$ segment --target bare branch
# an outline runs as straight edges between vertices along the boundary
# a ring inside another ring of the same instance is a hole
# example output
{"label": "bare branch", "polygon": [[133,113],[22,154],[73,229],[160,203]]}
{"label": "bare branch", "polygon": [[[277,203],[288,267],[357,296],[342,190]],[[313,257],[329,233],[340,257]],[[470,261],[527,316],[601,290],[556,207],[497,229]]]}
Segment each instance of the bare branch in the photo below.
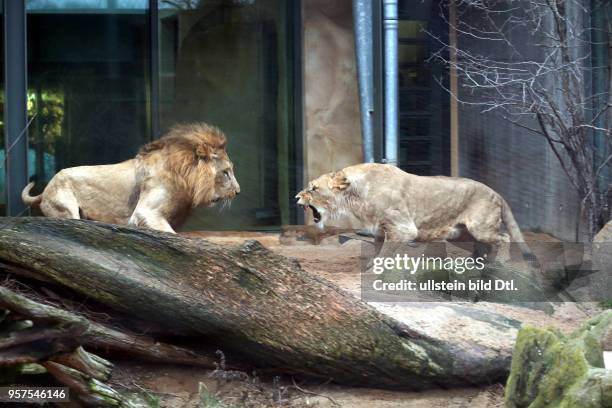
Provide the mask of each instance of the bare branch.
{"label": "bare branch", "polygon": [[[441,4],[441,17],[459,35],[457,45],[451,46],[442,39],[428,33],[441,48],[431,54],[429,61],[445,64],[456,72],[459,83],[458,93],[450,96],[463,105],[477,107],[483,115],[498,111],[506,121],[530,134],[545,138],[571,184],[581,197],[589,227],[595,228],[593,214],[598,213],[597,185],[596,178],[611,163],[608,154],[612,152],[612,134],[610,128],[612,120],[612,74],[611,61],[604,67],[592,64],[591,47],[612,45],[608,9],[604,4],[607,0],[596,0],[593,4],[585,0],[509,0],[502,2],[495,0],[455,0],[458,20],[448,21]],[[607,88],[593,91],[586,85],[595,73],[607,68]],[[591,27],[591,14],[595,12],[605,14],[608,22],[602,27]],[[592,141],[593,134],[597,136],[611,150],[598,155]],[[609,41],[592,41],[593,32]],[[436,79],[439,85],[451,93],[440,80]],[[451,61],[448,54],[456,56]]]}

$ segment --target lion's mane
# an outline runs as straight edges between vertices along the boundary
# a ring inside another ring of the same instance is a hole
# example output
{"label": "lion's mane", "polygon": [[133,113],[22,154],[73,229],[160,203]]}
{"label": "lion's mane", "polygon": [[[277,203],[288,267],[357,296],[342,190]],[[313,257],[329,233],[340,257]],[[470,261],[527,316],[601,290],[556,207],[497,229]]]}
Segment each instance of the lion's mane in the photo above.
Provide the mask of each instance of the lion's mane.
{"label": "lion's mane", "polygon": [[136,157],[144,171],[150,166],[163,166],[163,176],[183,199],[190,201],[192,207],[208,203],[212,199],[215,183],[214,160],[230,160],[225,150],[226,144],[226,138],[223,132],[216,127],[205,123],[178,124],[171,128],[169,132],[164,136],[143,146]]}

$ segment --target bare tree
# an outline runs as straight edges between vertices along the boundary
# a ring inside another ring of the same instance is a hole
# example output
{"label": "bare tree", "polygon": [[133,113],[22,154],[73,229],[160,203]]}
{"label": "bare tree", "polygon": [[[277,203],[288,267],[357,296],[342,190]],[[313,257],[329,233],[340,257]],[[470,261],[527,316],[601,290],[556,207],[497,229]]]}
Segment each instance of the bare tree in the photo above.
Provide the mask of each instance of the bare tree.
{"label": "bare tree", "polygon": [[[480,107],[483,112],[496,112],[506,120],[530,133],[545,138],[581,200],[581,210],[588,236],[592,238],[603,222],[609,218],[606,198],[612,190],[610,185],[602,186],[601,177],[612,168],[612,93],[611,48],[612,44],[610,0],[589,1],[585,0],[447,0],[451,2],[441,5],[442,15],[458,39],[457,43],[447,43],[438,38],[443,47],[431,57],[448,65],[458,78],[458,91],[452,94],[460,103]],[[592,55],[597,46],[608,59],[599,62]],[[599,27],[591,23],[593,15],[599,17]],[[595,76],[600,89],[590,85]],[[447,6],[452,11],[446,14]]]}

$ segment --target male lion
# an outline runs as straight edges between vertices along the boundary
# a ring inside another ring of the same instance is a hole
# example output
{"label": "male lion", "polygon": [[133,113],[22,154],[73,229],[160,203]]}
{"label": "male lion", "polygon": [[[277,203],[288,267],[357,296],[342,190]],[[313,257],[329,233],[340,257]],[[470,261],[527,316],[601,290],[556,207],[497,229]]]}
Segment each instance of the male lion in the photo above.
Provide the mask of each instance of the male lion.
{"label": "male lion", "polygon": [[[526,259],[537,262],[527,245],[508,205],[502,197],[486,185],[469,179],[443,176],[426,177],[409,174],[392,165],[368,163],[349,166],[338,172],[325,174],[310,182],[308,187],[295,196],[305,211],[312,211],[314,222],[323,228],[326,222],[346,215],[355,217],[364,228],[375,235],[378,250],[385,240],[403,242],[444,240],[456,240],[466,231],[477,241],[487,244],[496,244],[513,241],[517,243]],[[506,226],[507,234],[499,231],[503,220]]]}
{"label": "male lion", "polygon": [[221,200],[230,200],[240,193],[240,188],[233,172],[233,165],[225,150],[226,139],[224,133],[216,127],[203,123],[176,125],[163,137],[143,146],[135,158],[117,164],[93,166],[85,166],[63,169],[55,175],[40,195],[34,197],[29,195],[34,183],[29,183],[22,192],[22,199],[27,206],[39,206],[44,215],[52,217],[95,220],[111,223],[146,227],[174,233],[176,228],[183,223],[193,208],[203,206],[211,207]]}

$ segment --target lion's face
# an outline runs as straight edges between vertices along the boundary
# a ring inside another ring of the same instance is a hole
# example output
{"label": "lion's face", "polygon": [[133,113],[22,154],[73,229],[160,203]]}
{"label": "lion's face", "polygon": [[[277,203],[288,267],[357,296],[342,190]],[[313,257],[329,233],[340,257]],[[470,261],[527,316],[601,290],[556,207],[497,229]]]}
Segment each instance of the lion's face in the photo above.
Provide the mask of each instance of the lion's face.
{"label": "lion's face", "polygon": [[214,191],[213,196],[208,206],[213,206],[220,201],[228,201],[234,198],[240,193],[240,187],[233,170],[233,164],[229,159],[225,153],[224,156],[214,160]]}
{"label": "lion's face", "polygon": [[307,188],[299,192],[296,196],[298,205],[302,206],[305,212],[311,211],[315,223],[322,226],[337,213],[343,190],[347,189],[348,183],[342,172],[325,174],[314,180],[309,183]]}
{"label": "lion's face", "polygon": [[224,149],[219,149],[212,153],[206,156],[200,156],[195,166],[190,170],[188,179],[191,180],[194,187],[193,192],[193,207],[214,207],[217,203],[222,202],[228,203],[240,193],[240,186],[234,174],[233,165],[229,157]]}

